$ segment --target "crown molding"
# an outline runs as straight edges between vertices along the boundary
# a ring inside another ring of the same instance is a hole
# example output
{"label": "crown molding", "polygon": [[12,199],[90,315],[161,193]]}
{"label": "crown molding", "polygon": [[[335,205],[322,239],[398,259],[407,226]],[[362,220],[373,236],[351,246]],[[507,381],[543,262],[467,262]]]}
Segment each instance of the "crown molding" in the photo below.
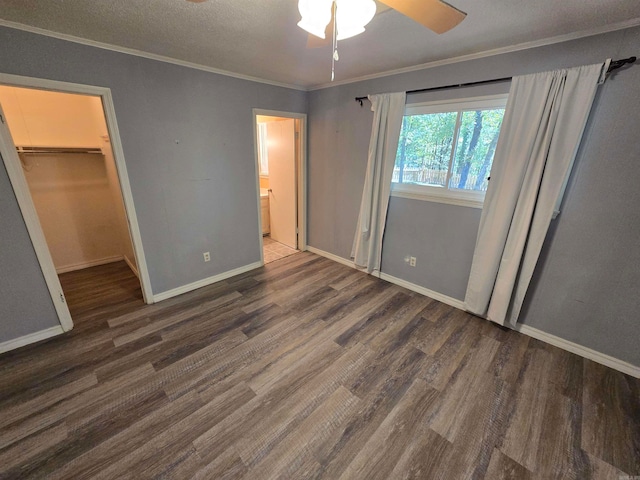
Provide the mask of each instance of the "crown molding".
{"label": "crown molding", "polygon": [[608,25],[547,38],[522,43],[455,57],[434,61],[412,66],[362,76],[354,78],[319,84],[314,86],[308,87],[307,91],[313,91],[395,75],[433,68],[457,63],[525,50],[538,47],[546,46],[587,37],[635,27],[640,25],[640,17]]}
{"label": "crown molding", "polygon": [[233,72],[191,62],[129,48],[69,35],[11,21],[0,19],[0,27],[6,27],[67,41],[84,45],[140,57],[153,60],[185,67],[230,77],[280,87],[302,91],[307,91],[307,88],[299,85],[285,83]]}
{"label": "crown molding", "polygon": [[0,19],[0,27],[6,27],[80,44],[131,55],[221,75],[264,84],[301,91],[313,91],[395,75],[433,68],[452,64],[545,46],[640,26],[640,17],[608,25],[508,46],[401,68],[307,87],[295,84],[290,84],[237,73],[183,60],[92,40],[52,31],[16,22]]}

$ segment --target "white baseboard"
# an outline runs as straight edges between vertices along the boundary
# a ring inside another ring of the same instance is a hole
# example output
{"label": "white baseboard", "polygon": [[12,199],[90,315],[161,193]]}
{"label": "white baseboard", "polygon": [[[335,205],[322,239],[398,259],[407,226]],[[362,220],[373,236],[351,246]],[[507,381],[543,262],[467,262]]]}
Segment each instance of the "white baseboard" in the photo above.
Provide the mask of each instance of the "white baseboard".
{"label": "white baseboard", "polygon": [[311,246],[307,246],[306,250],[310,252],[324,257],[352,268],[357,269],[357,268],[352,260],[349,260],[339,256],[319,249]]}
{"label": "white baseboard", "polygon": [[133,262],[125,255],[123,258],[125,262],[129,267],[131,269],[135,276],[139,278],[139,273],[136,267],[135,262]]}
{"label": "white baseboard", "polygon": [[157,294],[153,296],[154,303],[162,301],[203,287],[249,271],[263,266],[261,262],[256,262],[251,264],[250,264],[210,277],[179,287]]}
{"label": "white baseboard", "polygon": [[426,296],[451,306],[462,310],[464,302],[418,285],[396,277],[380,272],[380,278],[389,282]]}
{"label": "white baseboard", "polygon": [[58,325],[47,329],[36,332],[14,339],[0,343],[0,354],[12,350],[19,348],[23,346],[38,342],[45,339],[62,334],[64,331],[61,325]]}
{"label": "white baseboard", "polygon": [[572,342],[527,325],[521,324],[517,324],[514,329],[521,333],[544,342],[606,366],[639,379],[640,377],[640,368],[629,363]]}
{"label": "white baseboard", "polygon": [[[629,363],[572,342],[523,324],[517,324],[515,330],[526,335],[606,366],[636,378],[640,378],[640,368]],[[375,271],[373,275],[385,280],[459,309],[464,310],[464,302],[387,274]],[[308,245],[307,250],[316,254],[353,268],[357,268],[352,261]]]}
{"label": "white baseboard", "polygon": [[[382,272],[374,271],[372,275],[394,284],[429,297],[456,308],[463,309],[463,304],[464,302],[418,285],[396,277],[386,274]],[[355,269],[358,269],[352,260],[349,260],[331,253],[318,249],[314,247],[308,246],[307,250],[311,252]]]}
{"label": "white baseboard", "polygon": [[120,256],[113,256],[87,262],[83,262],[75,264],[68,265],[60,267],[56,267],[56,273],[60,274],[92,267],[121,261],[126,257]]}

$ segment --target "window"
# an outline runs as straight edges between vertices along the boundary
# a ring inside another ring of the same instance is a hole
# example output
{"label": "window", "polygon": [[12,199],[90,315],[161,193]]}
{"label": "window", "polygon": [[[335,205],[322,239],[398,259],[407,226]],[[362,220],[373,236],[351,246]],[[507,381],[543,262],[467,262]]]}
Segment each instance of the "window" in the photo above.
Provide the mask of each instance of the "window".
{"label": "window", "polygon": [[402,126],[392,181],[392,195],[471,206],[482,206],[507,99],[506,95],[495,96],[444,102],[434,102],[407,106]]}

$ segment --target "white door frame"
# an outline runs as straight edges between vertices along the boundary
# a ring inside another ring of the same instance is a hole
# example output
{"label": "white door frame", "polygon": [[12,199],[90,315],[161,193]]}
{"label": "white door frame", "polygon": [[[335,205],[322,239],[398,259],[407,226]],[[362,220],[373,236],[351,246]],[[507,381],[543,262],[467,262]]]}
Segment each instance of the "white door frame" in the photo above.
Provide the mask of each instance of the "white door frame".
{"label": "white door frame", "polygon": [[[111,93],[110,88],[71,83],[0,73],[0,84],[19,87],[96,96],[101,98],[107,126],[129,226],[129,230],[135,254],[144,301],[148,304],[153,303],[153,295],[134,204]],[[21,164],[6,123],[0,126],[0,151],[42,271],[63,330],[67,331],[73,328],[73,323],[43,231],[22,169]]]}
{"label": "white door frame", "polygon": [[298,164],[296,166],[297,208],[298,250],[303,251],[307,251],[307,114],[261,109],[253,108],[253,127],[256,182],[258,217],[258,223],[260,242],[260,261],[263,266],[264,262],[262,228],[260,192],[259,179],[258,136],[257,115],[296,119],[300,121],[300,139],[299,137],[300,150],[296,156]]}

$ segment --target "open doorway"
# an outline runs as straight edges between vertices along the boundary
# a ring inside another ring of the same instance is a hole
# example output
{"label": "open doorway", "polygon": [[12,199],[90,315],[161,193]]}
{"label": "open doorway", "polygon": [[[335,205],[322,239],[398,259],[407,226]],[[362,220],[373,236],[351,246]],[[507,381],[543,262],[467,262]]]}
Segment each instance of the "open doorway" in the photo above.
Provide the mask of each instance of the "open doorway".
{"label": "open doorway", "polygon": [[131,205],[125,205],[124,190],[131,196],[121,154],[117,159],[114,150],[122,151],[117,137],[114,149],[109,133],[117,135],[113,113],[109,117],[104,108],[111,104],[110,92],[96,87],[71,86],[72,89],[96,90],[97,95],[71,93],[19,86],[24,77],[15,77],[20,81],[9,85],[0,85],[0,153],[8,173],[61,324],[64,331],[74,328],[75,312],[88,308],[87,298],[92,297],[90,309],[103,302],[105,306],[112,300],[109,292],[127,290],[131,292],[131,300],[142,303],[150,297],[146,269],[138,240],[134,241],[130,226],[135,227],[138,238],[137,223]]}
{"label": "open doorway", "polygon": [[305,249],[305,240],[302,234],[305,217],[303,205],[304,199],[304,137],[305,119],[304,115],[254,110],[256,138],[256,154],[260,208],[260,218],[263,260],[265,264],[296,253]]}

